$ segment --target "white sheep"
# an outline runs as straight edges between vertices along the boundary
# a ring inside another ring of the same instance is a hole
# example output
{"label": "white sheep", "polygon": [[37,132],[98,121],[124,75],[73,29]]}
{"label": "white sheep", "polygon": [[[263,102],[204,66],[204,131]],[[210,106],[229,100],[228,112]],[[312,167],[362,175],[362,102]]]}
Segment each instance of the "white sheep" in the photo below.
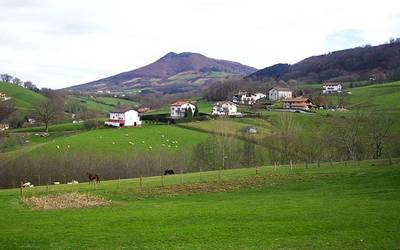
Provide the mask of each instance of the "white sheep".
{"label": "white sheep", "polygon": [[24,188],[31,187],[32,183],[31,185],[31,182],[25,182],[27,183],[23,183],[22,186]]}
{"label": "white sheep", "polygon": [[57,147],[55,148],[60,149],[60,146],[58,145],[55,146]]}

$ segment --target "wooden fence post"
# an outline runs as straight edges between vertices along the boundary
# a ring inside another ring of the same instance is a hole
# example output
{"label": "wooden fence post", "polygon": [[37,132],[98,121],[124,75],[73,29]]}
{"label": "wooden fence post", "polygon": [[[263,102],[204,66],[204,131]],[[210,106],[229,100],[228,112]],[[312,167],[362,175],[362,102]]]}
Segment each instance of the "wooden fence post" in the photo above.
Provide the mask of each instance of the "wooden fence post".
{"label": "wooden fence post", "polygon": [[142,190],[143,189],[142,176],[140,176],[140,189]]}
{"label": "wooden fence post", "polygon": [[184,183],[183,178],[183,172],[184,171],[180,170],[181,180],[181,184],[183,184]]}
{"label": "wooden fence post", "polygon": [[161,186],[164,186],[164,176],[165,175],[161,174]]}
{"label": "wooden fence post", "polygon": [[258,174],[258,166],[255,167],[256,173],[257,176]]}
{"label": "wooden fence post", "polygon": [[120,175],[118,178],[118,189],[120,189]]}
{"label": "wooden fence post", "polygon": [[23,189],[22,182],[21,180],[20,191],[20,197],[23,198]]}

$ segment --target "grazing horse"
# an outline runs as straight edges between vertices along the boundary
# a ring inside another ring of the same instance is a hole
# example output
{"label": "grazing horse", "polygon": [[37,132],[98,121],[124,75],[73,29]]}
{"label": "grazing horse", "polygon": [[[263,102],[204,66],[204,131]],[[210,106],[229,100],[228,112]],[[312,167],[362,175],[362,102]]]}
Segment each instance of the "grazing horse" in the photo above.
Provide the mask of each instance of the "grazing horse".
{"label": "grazing horse", "polygon": [[164,175],[174,175],[175,174],[173,170],[174,169],[165,169],[164,171]]}
{"label": "grazing horse", "polygon": [[96,183],[100,183],[100,178],[98,174],[87,173],[88,179],[89,177],[89,182]]}

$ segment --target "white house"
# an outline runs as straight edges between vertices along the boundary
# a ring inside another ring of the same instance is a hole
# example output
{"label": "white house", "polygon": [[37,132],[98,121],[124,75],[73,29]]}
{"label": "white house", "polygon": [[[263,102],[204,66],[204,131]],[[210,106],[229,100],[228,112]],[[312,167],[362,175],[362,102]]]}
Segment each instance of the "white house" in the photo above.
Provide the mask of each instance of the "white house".
{"label": "white house", "polygon": [[4,124],[0,123],[0,131],[4,131],[9,129],[9,124]]}
{"label": "white house", "polygon": [[292,90],[288,89],[290,88],[275,87],[270,90],[269,91],[269,100],[271,101],[275,101],[290,98],[292,98]]}
{"label": "white house", "polygon": [[257,101],[261,99],[266,97],[266,95],[262,93],[255,93],[245,92],[239,91],[239,93],[233,96],[233,102],[236,103],[251,105],[255,104]]}
{"label": "white house", "polygon": [[172,102],[170,108],[170,114],[171,118],[176,119],[184,118],[185,117],[185,113],[187,109],[191,109],[192,115],[193,116],[196,110],[196,106],[189,101],[183,100],[179,100],[174,102]]}
{"label": "white house", "polygon": [[137,111],[130,109],[117,109],[109,113],[109,118],[105,123],[105,125],[115,127],[123,127],[136,126],[140,126],[142,123],[139,116]]}
{"label": "white house", "polygon": [[340,83],[324,83],[322,87],[322,92],[323,94],[340,93],[342,92],[342,84]]}
{"label": "white house", "polygon": [[240,113],[238,113],[237,110],[237,105],[232,102],[226,101],[220,101],[222,102],[217,102],[213,105],[212,114],[212,115],[223,116],[238,116],[242,114]]}

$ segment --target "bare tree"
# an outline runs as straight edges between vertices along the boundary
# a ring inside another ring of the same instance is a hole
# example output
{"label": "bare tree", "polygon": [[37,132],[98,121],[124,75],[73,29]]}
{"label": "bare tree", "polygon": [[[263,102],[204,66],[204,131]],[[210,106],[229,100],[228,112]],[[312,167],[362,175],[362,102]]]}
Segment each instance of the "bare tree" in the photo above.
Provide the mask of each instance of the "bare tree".
{"label": "bare tree", "polygon": [[53,101],[49,99],[39,104],[36,108],[36,113],[37,119],[45,124],[45,131],[48,132],[48,127],[49,123],[53,121],[56,118],[57,114],[57,108]]}
{"label": "bare tree", "polygon": [[373,157],[374,159],[378,159],[382,157],[385,141],[389,134],[390,134],[390,130],[392,125],[392,121],[389,117],[388,115],[381,113],[374,113],[367,116],[369,117],[368,128],[370,136],[372,146],[373,150]]}
{"label": "bare tree", "polygon": [[3,82],[10,83],[13,77],[11,75],[7,74],[1,74],[0,77]]}
{"label": "bare tree", "polygon": [[17,77],[15,77],[12,79],[12,83],[16,85],[21,86],[22,85],[22,81]]}

